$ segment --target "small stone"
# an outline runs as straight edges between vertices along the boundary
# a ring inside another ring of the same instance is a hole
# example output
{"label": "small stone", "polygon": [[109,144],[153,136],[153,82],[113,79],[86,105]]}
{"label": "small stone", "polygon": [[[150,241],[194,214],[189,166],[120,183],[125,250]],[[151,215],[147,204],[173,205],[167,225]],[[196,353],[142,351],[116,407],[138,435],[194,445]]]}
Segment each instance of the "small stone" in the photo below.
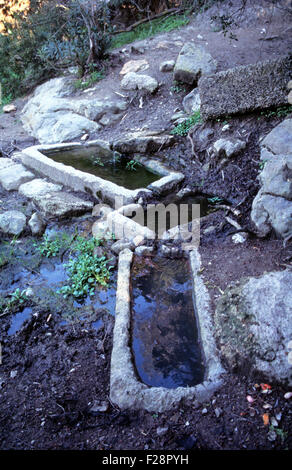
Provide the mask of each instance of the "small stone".
{"label": "small stone", "polygon": [[160,436],[165,435],[167,432],[169,428],[167,426],[165,427],[158,427],[156,430],[157,435]]}
{"label": "small stone", "polygon": [[222,414],[222,409],[220,408],[215,408],[214,412],[216,417],[219,418]]}
{"label": "small stone", "polygon": [[36,213],[34,213],[31,217],[28,223],[29,226],[33,235],[41,235],[44,233],[46,226],[46,224],[40,214]]}
{"label": "small stone", "polygon": [[108,411],[109,407],[109,406],[108,402],[104,401],[100,402],[95,401],[89,410],[89,413],[94,416],[99,414],[100,413],[104,413]]}
{"label": "small stone", "polygon": [[243,233],[239,233],[232,235],[232,239],[233,243],[237,244],[246,242],[248,238],[248,234],[244,232]]}
{"label": "small stone", "polygon": [[89,134],[84,134],[81,138],[81,139],[79,140],[84,141],[88,140],[89,136]]}
{"label": "small stone", "polygon": [[3,112],[6,113],[15,112],[17,110],[16,106],[12,104],[7,104],[9,105],[5,105],[3,108]]}
{"label": "small stone", "polygon": [[29,288],[26,289],[25,293],[26,297],[34,297],[35,294],[34,293],[33,289],[29,287]]}
{"label": "small stone", "polygon": [[173,71],[175,65],[175,61],[173,60],[168,60],[170,61],[165,61],[160,64],[160,71],[163,72],[169,72]]}
{"label": "small stone", "polygon": [[10,372],[10,376],[11,378],[15,378],[16,377],[18,372],[16,371],[18,370],[15,370]]}
{"label": "small stone", "polygon": [[127,73],[134,72],[143,71],[149,68],[149,64],[146,59],[141,59],[139,60],[131,60],[125,63],[121,71],[120,70],[120,75],[126,75]]}
{"label": "small stone", "polygon": [[204,415],[208,413],[208,412],[207,408],[203,408],[202,411],[203,416]]}
{"label": "small stone", "polygon": [[271,443],[272,442],[276,441],[277,437],[277,435],[275,431],[274,430],[270,430],[268,433],[268,439]]}

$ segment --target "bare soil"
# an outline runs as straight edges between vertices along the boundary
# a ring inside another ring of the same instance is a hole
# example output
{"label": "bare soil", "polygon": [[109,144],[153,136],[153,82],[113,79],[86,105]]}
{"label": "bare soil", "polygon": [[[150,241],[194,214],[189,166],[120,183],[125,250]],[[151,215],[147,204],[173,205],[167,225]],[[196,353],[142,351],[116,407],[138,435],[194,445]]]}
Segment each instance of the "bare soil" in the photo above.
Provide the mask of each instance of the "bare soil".
{"label": "bare soil", "polygon": [[[1,317],[2,362],[0,369],[0,449],[29,450],[154,450],[275,450],[292,449],[291,402],[283,397],[287,389],[273,383],[269,389],[261,385],[263,378],[240,375],[230,371],[226,374],[222,388],[214,394],[213,400],[198,407],[183,404],[168,412],[158,414],[132,410],[122,411],[109,401],[109,381],[112,340],[113,317],[97,311],[97,318],[103,318],[103,325],[99,330],[93,329],[91,321],[83,320],[62,325],[62,307],[32,299],[28,303],[34,314],[14,336],[7,336],[12,314]],[[234,228],[224,219],[225,211],[221,209],[203,221],[200,251],[204,270],[202,274],[209,290],[214,308],[218,297],[229,284],[247,276],[258,276],[266,272],[283,269],[291,265],[292,252],[291,245],[286,247],[272,234],[265,239],[258,239],[250,222],[251,203],[258,190],[257,176],[259,172],[259,138],[269,132],[283,117],[277,115],[268,117],[258,114],[233,118],[230,123],[232,134],[247,139],[247,148],[219,172],[215,167],[206,173],[199,167],[191,153],[191,145],[186,137],[178,137],[173,147],[158,155],[172,167],[183,171],[186,175],[185,185],[197,192],[226,199],[241,211],[237,221],[250,232],[247,243],[235,245],[230,238]],[[154,76],[162,83],[156,95],[149,97],[143,96],[143,107],[139,108],[141,94],[130,94],[131,103],[121,123],[103,129],[97,136],[103,138],[120,136],[127,132],[147,127],[152,130],[171,130],[170,118],[177,108],[182,109],[182,100],[189,89],[174,92],[172,74],[159,73],[159,65],[162,60],[175,59],[184,42],[191,40],[204,44],[218,62],[221,70],[274,57],[291,49],[289,38],[289,17],[282,11],[271,17],[268,7],[253,15],[250,8],[235,30],[238,40],[231,40],[220,32],[215,32],[210,20],[213,10],[184,28],[147,41],[144,54],[139,54],[128,45],[123,52],[115,51],[106,79],[109,86],[118,89],[119,71],[127,60],[144,57],[149,63],[149,69],[144,72]],[[0,147],[3,157],[37,142],[22,129],[20,118],[21,109],[27,98],[17,100],[17,112],[0,116]],[[1,211],[14,207],[29,211],[26,200],[0,189]],[[1,281],[0,288],[11,292],[18,284],[16,272],[7,270],[7,278]],[[270,422],[266,426],[262,417],[267,412],[270,418],[280,415],[278,431],[271,434]],[[224,123],[216,121],[210,124],[214,132],[209,145],[220,135]],[[24,259],[32,256],[31,248],[25,248],[23,259],[19,258],[19,270]],[[28,234],[20,238],[20,246],[28,247]],[[81,232],[86,221],[76,220],[75,224]],[[213,232],[204,235],[204,228],[214,226]],[[198,147],[196,152],[203,158],[206,150]],[[253,396],[253,403],[248,402],[247,395]],[[237,1],[230,8],[236,9]],[[2,238],[2,244],[10,240]]]}

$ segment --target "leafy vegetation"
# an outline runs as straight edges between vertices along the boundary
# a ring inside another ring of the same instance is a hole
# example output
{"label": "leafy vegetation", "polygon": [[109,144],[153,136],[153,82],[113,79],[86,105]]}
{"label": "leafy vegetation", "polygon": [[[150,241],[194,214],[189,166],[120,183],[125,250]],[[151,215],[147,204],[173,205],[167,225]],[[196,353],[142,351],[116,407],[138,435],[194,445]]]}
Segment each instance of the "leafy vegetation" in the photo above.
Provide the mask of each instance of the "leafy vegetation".
{"label": "leafy vegetation", "polygon": [[92,86],[96,83],[101,80],[105,77],[105,73],[104,70],[99,70],[101,71],[95,71],[90,74],[86,80],[82,78],[78,79],[74,84],[75,88],[83,90]]}
{"label": "leafy vegetation", "polygon": [[269,118],[273,118],[278,117],[278,118],[285,117],[292,113],[292,105],[282,105],[284,106],[280,106],[273,109],[268,109],[260,112],[260,115],[258,119],[261,119],[261,117]]}
{"label": "leafy vegetation", "polygon": [[27,297],[24,289],[21,291],[18,287],[14,292],[10,294],[10,299],[8,300],[4,299],[6,298],[1,298],[0,301],[0,315],[4,315],[12,311],[13,311],[21,306],[27,301]]}
{"label": "leafy vegetation", "polygon": [[196,111],[192,116],[176,126],[171,132],[171,134],[175,135],[186,136],[191,128],[196,124],[202,122],[201,116],[200,115],[200,111]]}
{"label": "leafy vegetation", "polygon": [[134,29],[132,31],[119,33],[112,38],[110,47],[113,49],[118,48],[135,41],[142,40],[160,33],[171,31],[179,28],[186,25],[189,21],[189,17],[184,14],[182,15],[175,15],[164,18],[153,20],[138,26]]}
{"label": "leafy vegetation", "polygon": [[128,161],[126,165],[126,169],[132,171],[136,171],[138,166],[141,166],[141,163],[135,160],[132,160]]}
{"label": "leafy vegetation", "polygon": [[180,82],[176,81],[174,81],[174,85],[170,87],[170,90],[175,93],[186,92],[186,89],[184,84]]}
{"label": "leafy vegetation", "polygon": [[69,246],[71,241],[71,237],[70,237],[65,233],[61,233],[63,234],[59,234],[54,238],[52,239],[46,234],[43,235],[43,238],[41,243],[34,243],[34,245],[41,255],[48,258],[51,257],[57,256],[60,252],[63,249]]}
{"label": "leafy vegetation", "polygon": [[72,252],[69,261],[66,266],[69,276],[69,283],[61,288],[59,292],[63,294],[66,298],[69,294],[76,298],[81,298],[88,295],[92,296],[95,292],[95,288],[97,284],[104,286],[106,286],[109,280],[111,266],[107,266],[108,261],[105,255],[99,256],[95,251],[96,247],[101,246],[101,241],[98,239],[92,238],[88,240],[82,237],[78,236],[72,247]]}
{"label": "leafy vegetation", "polygon": [[3,25],[3,32],[0,36],[0,80],[4,99],[13,98],[31,89],[39,82],[60,73],[67,66],[78,65],[80,77],[89,69],[91,73],[89,83],[100,79],[100,62],[104,57],[110,42],[109,10],[102,1],[92,9],[93,1],[83,2],[79,0],[71,0],[64,5],[54,0],[44,0],[40,2],[36,0],[31,0],[30,10],[27,16],[15,13]]}

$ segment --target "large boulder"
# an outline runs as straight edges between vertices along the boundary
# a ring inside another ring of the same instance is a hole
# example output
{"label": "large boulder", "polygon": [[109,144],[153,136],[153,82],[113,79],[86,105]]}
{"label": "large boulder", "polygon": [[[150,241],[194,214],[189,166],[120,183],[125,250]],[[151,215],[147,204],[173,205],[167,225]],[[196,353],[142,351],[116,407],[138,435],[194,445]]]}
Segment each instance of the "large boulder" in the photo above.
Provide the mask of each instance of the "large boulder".
{"label": "large boulder", "polygon": [[184,45],[179,54],[174,68],[174,80],[182,82],[196,86],[199,78],[203,75],[213,74],[216,71],[217,63],[209,53],[202,46],[189,42]]}
{"label": "large boulder", "polygon": [[292,368],[288,361],[289,343],[292,339],[292,324],[291,320],[292,310],[292,272],[286,269],[285,271],[267,273],[258,278],[250,278],[242,281],[236,286],[229,286],[217,303],[215,318],[216,333],[222,357],[230,369],[237,372],[262,376],[270,382],[275,381],[290,386],[292,385]]}
{"label": "large boulder", "polygon": [[199,90],[201,101],[201,113],[204,119],[208,119],[252,111],[287,104],[287,83],[291,77],[292,65],[292,55],[288,55],[280,58],[250,65],[237,67],[208,76],[203,76],[199,81]]}
{"label": "large boulder", "polygon": [[81,136],[82,134],[95,132],[101,129],[101,125],[107,125],[119,119],[122,113],[127,107],[126,101],[109,90],[105,90],[102,84],[98,83],[93,91],[88,91],[87,96],[74,94],[74,82],[72,78],[64,77],[50,80],[41,86],[37,87],[32,97],[28,102],[23,109],[21,117],[25,130],[39,140],[42,144],[51,144],[61,142],[71,141]]}
{"label": "large boulder", "polygon": [[261,184],[261,188],[254,200],[252,205],[251,218],[261,236],[265,236],[273,229],[277,235],[288,241],[292,236],[292,136],[292,119],[286,119],[272,130],[261,142],[261,157],[264,168],[259,175],[259,180]]}

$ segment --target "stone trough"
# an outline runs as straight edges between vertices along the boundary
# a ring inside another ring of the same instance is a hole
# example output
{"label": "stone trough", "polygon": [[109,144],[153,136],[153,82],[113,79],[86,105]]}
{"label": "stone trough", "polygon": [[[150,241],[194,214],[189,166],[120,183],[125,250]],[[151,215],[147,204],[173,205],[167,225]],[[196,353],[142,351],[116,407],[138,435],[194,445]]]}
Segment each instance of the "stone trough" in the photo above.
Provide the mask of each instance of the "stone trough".
{"label": "stone trough", "polygon": [[193,282],[193,300],[197,318],[198,327],[204,362],[205,370],[203,381],[195,386],[171,388],[157,387],[152,387],[143,383],[138,379],[135,369],[130,345],[131,327],[131,266],[133,258],[133,254],[130,250],[126,249],[120,253],[119,260],[118,280],[116,296],[116,314],[111,362],[110,393],[110,399],[122,409],[143,409],[153,412],[162,412],[179,404],[182,400],[195,404],[201,403],[209,399],[214,392],[222,385],[222,376],[224,372],[218,357],[213,332],[208,292],[202,280],[198,274],[200,267],[200,258],[197,250],[190,251],[189,256]]}
{"label": "stone trough", "polygon": [[178,172],[172,171],[156,160],[143,157],[138,160],[134,156],[132,161],[136,162],[150,172],[157,175],[156,180],[145,187],[139,187],[136,189],[129,189],[100,177],[77,169],[54,160],[54,156],[62,152],[86,151],[91,150],[98,153],[98,157],[101,161],[115,155],[111,149],[109,143],[101,140],[96,140],[83,143],[74,142],[72,143],[45,145],[38,145],[27,148],[22,151],[21,158],[23,165],[33,170],[57,183],[61,183],[75,191],[85,192],[90,194],[113,206],[117,197],[123,200],[123,204],[129,204],[135,202],[140,198],[146,199],[154,193],[161,194],[172,190],[179,186],[184,179],[184,175]]}

